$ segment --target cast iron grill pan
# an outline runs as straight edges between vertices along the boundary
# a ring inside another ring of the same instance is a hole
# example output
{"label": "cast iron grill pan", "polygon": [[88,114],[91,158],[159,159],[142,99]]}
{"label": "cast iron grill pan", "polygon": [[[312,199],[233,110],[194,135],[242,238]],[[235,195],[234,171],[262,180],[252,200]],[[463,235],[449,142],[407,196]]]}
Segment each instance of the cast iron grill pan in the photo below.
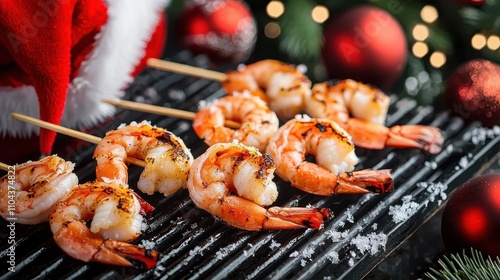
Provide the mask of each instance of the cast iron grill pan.
{"label": "cast iron grill pan", "polygon": [[[476,124],[464,125],[462,121],[432,107],[418,106],[414,101],[391,96],[391,105],[386,125],[403,124],[421,124],[437,126],[444,131],[446,140],[442,153],[431,155],[416,149],[386,149],[378,151],[358,149],[356,154],[362,159],[357,169],[372,168],[376,169],[389,168],[393,170],[394,189],[391,193],[376,195],[340,195],[332,197],[321,197],[305,193],[276,178],[280,195],[274,205],[328,207],[335,214],[321,230],[305,230],[249,232],[230,227],[193,205],[185,188],[168,198],[158,194],[143,197],[156,208],[155,214],[147,220],[148,228],[134,244],[150,245],[161,254],[157,267],[149,271],[133,268],[111,266],[95,263],[87,264],[65,255],[53,241],[48,223],[36,225],[16,225],[15,274],[8,271],[9,250],[7,222],[2,219],[0,226],[2,241],[0,251],[1,279],[148,279],[152,278],[177,279],[319,279],[326,277],[352,279],[362,278],[395,249],[421,225],[444,206],[443,199],[464,180],[473,176],[489,161],[500,154],[500,132],[491,130],[487,131]],[[200,101],[217,99],[225,94],[216,82],[148,69],[127,89],[127,99],[195,111]],[[106,131],[116,128],[119,124],[145,120],[166,128],[183,138],[195,157],[204,152],[207,147],[193,132],[188,121],[119,109],[114,118],[87,132],[102,137]],[[76,163],[76,171],[81,183],[95,178],[95,163],[91,157],[94,145],[59,135],[54,152]],[[356,237],[387,236],[384,246],[374,246],[376,252],[362,251],[351,242]],[[409,196],[418,206],[413,207],[416,212],[405,221],[396,223],[390,209],[405,204]],[[173,60],[206,68],[205,58],[201,57],[191,58],[187,53],[181,53]],[[130,166],[130,184],[133,189],[141,171],[138,167]],[[432,192],[423,182],[431,186],[447,186]],[[337,233],[343,233],[342,238],[333,238]]]}

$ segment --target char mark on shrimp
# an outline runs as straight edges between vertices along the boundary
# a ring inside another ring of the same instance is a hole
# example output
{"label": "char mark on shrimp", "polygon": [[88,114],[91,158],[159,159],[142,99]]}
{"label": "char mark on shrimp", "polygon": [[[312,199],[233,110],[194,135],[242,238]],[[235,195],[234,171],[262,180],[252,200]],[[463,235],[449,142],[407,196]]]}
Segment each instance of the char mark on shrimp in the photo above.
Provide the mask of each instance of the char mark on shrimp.
{"label": "char mark on shrimp", "polygon": [[267,154],[263,154],[263,157],[259,158],[260,162],[260,165],[261,169],[266,169],[266,170],[275,166],[275,164],[271,156]]}
{"label": "char mark on shrimp", "polygon": [[234,169],[243,161],[247,159],[251,156],[248,151],[243,151],[242,153],[238,153],[234,162],[233,167]]}
{"label": "char mark on shrimp", "polygon": [[158,136],[156,136],[156,139],[161,142],[164,143],[166,143],[174,147],[178,146],[178,143],[174,140],[172,139],[172,135],[170,132],[166,131],[165,132]]}
{"label": "char mark on shrimp", "polygon": [[125,209],[123,208],[124,200],[123,198],[119,198],[117,205],[117,209]]}
{"label": "char mark on shrimp", "polygon": [[319,132],[326,132],[326,127],[320,123],[316,123],[315,126],[316,127],[321,131]]}
{"label": "char mark on shrimp", "polygon": [[256,179],[260,179],[264,178],[269,174],[269,170],[274,168],[275,164],[271,156],[267,155],[268,154],[263,154],[263,156],[258,158],[259,162],[259,167],[258,171],[255,172],[255,177]]}

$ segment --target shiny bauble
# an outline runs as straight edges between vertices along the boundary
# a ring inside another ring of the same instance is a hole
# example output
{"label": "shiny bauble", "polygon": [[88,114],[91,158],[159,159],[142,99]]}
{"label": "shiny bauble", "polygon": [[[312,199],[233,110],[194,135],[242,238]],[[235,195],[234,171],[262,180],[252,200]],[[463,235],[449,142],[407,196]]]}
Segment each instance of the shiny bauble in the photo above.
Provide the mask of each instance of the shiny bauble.
{"label": "shiny bauble", "polygon": [[462,118],[468,122],[479,121],[485,126],[491,127],[495,125],[500,125],[500,65],[484,59],[477,59],[466,62],[453,71],[448,78],[446,87],[444,91],[444,100],[447,107],[453,114]]}
{"label": "shiny bauble", "polygon": [[327,70],[329,78],[336,79],[344,79],[348,78],[375,85],[383,89],[387,89],[394,85],[402,73],[406,65],[408,52],[406,36],[398,21],[388,12],[376,7],[363,5],[351,8],[329,23],[324,34],[322,52],[322,57],[324,65]]}
{"label": "shiny bauble", "polygon": [[491,173],[479,176],[471,179],[459,186],[450,196],[444,210],[441,223],[441,227],[442,237],[445,247],[449,253],[453,253],[462,252],[464,248],[469,252],[471,247],[491,256],[500,256],[500,174]]}
{"label": "shiny bauble", "polygon": [[204,54],[215,64],[232,63],[240,63],[245,61],[251,54],[255,46],[257,30],[255,20],[249,8],[245,2],[237,0],[220,0],[216,1],[206,0],[199,0],[195,1],[189,1],[180,15],[177,23],[179,40],[181,44],[195,55]]}

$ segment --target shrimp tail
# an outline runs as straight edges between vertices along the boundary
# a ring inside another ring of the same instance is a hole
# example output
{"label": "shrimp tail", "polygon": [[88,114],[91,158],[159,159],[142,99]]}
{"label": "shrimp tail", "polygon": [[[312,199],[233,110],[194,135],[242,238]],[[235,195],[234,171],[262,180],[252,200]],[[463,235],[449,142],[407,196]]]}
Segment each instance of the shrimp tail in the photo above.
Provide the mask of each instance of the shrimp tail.
{"label": "shrimp tail", "polygon": [[[149,269],[155,266],[158,259],[158,253],[152,250],[141,248],[128,243],[112,240],[104,240],[99,234],[90,232],[85,224],[75,221],[68,222],[54,234],[54,239],[59,247],[70,256],[85,262],[97,262],[114,265],[123,266],[133,266],[137,268],[145,268]],[[81,242],[74,242],[78,240]]]}
{"label": "shrimp tail", "polygon": [[152,216],[155,210],[155,208],[140,196],[134,191],[131,190],[132,192],[139,202],[141,208],[140,213],[140,214],[145,216],[150,217]]}
{"label": "shrimp tail", "polygon": [[159,253],[153,250],[141,248],[134,245],[123,242],[112,240],[106,240],[101,247],[102,251],[101,249],[95,256],[95,260],[99,262],[106,263],[107,260],[111,260],[111,264],[127,266],[133,266],[139,269],[146,269],[148,270],[156,266],[159,257]]}
{"label": "shrimp tail", "polygon": [[283,230],[305,228],[311,228],[318,229],[323,223],[324,219],[330,216],[331,212],[327,209],[306,208],[296,207],[290,208],[272,207],[268,209],[242,198],[235,196],[227,196],[221,203],[217,216],[221,218],[229,224],[243,229],[256,231],[265,230]]}
{"label": "shrimp tail", "polygon": [[[272,207],[267,210],[268,218],[263,226],[264,229],[277,229],[300,228],[308,228],[319,229],[325,220],[331,216],[331,210],[324,208],[320,209],[314,208],[302,208],[300,207],[290,208]],[[288,227],[284,228],[282,227],[286,224]]]}
{"label": "shrimp tail", "polygon": [[339,175],[338,174],[338,178],[337,185],[334,190],[334,194],[351,194],[370,193],[368,192],[377,193],[386,193],[392,190],[393,186],[393,181],[391,173],[391,170],[387,169],[381,170],[376,170],[366,169],[361,171],[349,172],[345,172]]}
{"label": "shrimp tail", "polygon": [[419,148],[433,154],[439,153],[444,140],[443,134],[438,128],[424,125],[411,125],[395,126],[388,128],[383,125],[356,118],[350,118],[344,125],[344,127],[352,137],[354,143],[357,146],[369,149],[382,149],[385,147],[408,148]]}
{"label": "shrimp tail", "polygon": [[407,147],[407,146],[420,148],[430,153],[435,154],[441,151],[444,140],[443,134],[438,128],[429,126],[419,125],[405,125],[401,126],[394,126],[390,128],[389,138],[387,142],[387,146],[398,147]]}

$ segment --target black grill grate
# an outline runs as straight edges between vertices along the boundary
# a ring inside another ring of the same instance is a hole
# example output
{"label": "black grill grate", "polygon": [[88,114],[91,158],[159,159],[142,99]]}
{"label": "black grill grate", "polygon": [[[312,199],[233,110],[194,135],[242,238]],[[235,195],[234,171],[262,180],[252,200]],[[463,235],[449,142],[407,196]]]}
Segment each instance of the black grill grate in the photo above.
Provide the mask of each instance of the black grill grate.
{"label": "black grill grate", "polygon": [[[188,195],[187,190],[183,190],[167,198],[161,195],[145,196],[146,200],[156,207],[156,212],[148,221],[148,229],[134,244],[154,243],[154,249],[162,254],[157,268],[147,271],[77,261],[63,254],[53,240],[48,224],[16,226],[15,273],[7,271],[9,245],[5,240],[10,232],[4,219],[0,224],[2,239],[0,251],[1,279],[13,278],[20,279],[144,279],[148,278],[203,279],[239,278],[258,279],[296,278],[303,279],[331,277],[353,279],[361,278],[442,207],[442,199],[464,180],[471,177],[487,162],[500,154],[500,131],[486,130],[475,125],[464,126],[460,119],[450,117],[444,112],[437,112],[431,107],[420,107],[413,101],[393,96],[387,124],[424,124],[437,126],[445,132],[446,140],[443,151],[437,155],[430,155],[415,149],[400,150],[386,149],[379,151],[357,150],[361,162],[356,168],[392,168],[396,187],[391,193],[382,195],[359,195],[322,197],[306,194],[291,187],[278,179],[279,197],[275,205],[329,207],[335,215],[321,231],[305,230],[250,232],[235,229],[213,219],[211,215],[195,207]],[[218,83],[154,70],[148,70],[128,88],[127,99],[157,104],[194,111],[200,101],[218,98],[224,94]],[[123,123],[146,120],[170,130],[183,138],[195,157],[201,154],[207,147],[192,131],[190,122],[123,110],[119,110],[114,118],[103,125],[87,132],[99,136]],[[93,179],[95,165],[91,157],[94,146],[62,136],[58,138],[56,153],[77,164],[76,172],[82,182]],[[368,237],[372,235],[387,238],[384,248],[379,248],[377,253],[363,252],[350,242],[358,236]],[[410,204],[416,212],[403,222],[394,222],[391,208]],[[203,58],[191,58],[182,52],[175,60],[205,67]],[[141,170],[130,166],[130,181],[133,189]],[[447,189],[429,190],[446,184]],[[432,182],[428,187],[423,187],[421,182]],[[403,203],[410,199],[414,204]],[[344,232],[340,238],[335,237]]]}

